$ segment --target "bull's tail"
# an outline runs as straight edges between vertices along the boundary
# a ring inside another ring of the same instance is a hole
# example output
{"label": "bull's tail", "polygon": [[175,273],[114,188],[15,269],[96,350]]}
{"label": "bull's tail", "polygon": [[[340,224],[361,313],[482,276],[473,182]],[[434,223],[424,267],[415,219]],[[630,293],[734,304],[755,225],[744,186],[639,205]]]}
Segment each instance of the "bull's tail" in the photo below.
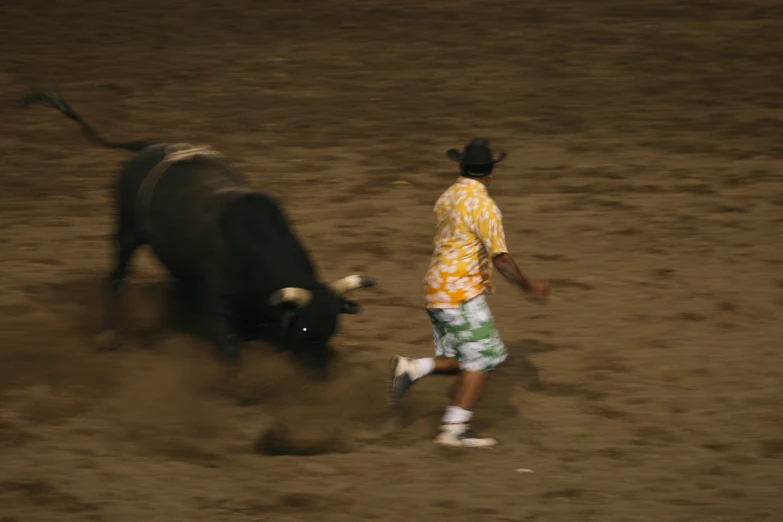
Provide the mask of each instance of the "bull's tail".
{"label": "bull's tail", "polygon": [[82,119],[82,117],[72,109],[57,89],[48,91],[33,91],[21,99],[17,104],[21,107],[27,107],[36,103],[55,108],[69,118],[79,123],[85,136],[104,147],[134,151],[140,151],[153,144],[141,141],[125,142],[114,142],[106,140],[99,135],[92,126]]}

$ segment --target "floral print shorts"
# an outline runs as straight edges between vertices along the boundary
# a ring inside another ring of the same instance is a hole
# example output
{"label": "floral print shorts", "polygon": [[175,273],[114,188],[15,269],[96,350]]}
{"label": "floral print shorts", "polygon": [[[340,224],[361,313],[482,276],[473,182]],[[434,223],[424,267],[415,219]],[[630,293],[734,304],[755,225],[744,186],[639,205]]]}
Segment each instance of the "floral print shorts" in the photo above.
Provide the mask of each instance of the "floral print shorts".
{"label": "floral print shorts", "polygon": [[508,358],[507,350],[495,325],[494,318],[486,301],[485,294],[476,297],[464,302],[457,308],[426,309],[433,324],[433,337],[436,349],[436,357],[445,357],[458,359],[461,371],[491,371]]}

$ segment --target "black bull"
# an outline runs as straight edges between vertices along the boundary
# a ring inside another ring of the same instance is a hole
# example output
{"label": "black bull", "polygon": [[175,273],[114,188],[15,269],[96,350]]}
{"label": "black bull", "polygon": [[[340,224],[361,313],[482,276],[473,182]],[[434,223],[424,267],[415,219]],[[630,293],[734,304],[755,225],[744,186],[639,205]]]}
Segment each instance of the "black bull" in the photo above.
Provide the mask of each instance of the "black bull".
{"label": "black bull", "polygon": [[212,150],[199,151],[181,144],[177,146],[139,142],[116,143],[104,140],[65,101],[56,91],[30,94],[20,102],[23,107],[37,102],[53,107],[81,125],[85,134],[102,145],[136,152],[121,169],[116,181],[116,263],[108,278],[106,309],[100,336],[104,345],[113,345],[120,297],[130,260],[138,247],[148,244],[163,264],[175,278],[197,291],[221,358],[229,362],[237,360],[239,352],[238,338],[260,333],[280,347],[289,350],[302,365],[312,370],[325,370],[334,356],[329,341],[337,328],[339,314],[357,314],[359,305],[343,296],[351,290],[374,285],[374,278],[354,274],[329,285],[319,281],[317,271],[277,201],[268,194],[247,188],[241,176]]}

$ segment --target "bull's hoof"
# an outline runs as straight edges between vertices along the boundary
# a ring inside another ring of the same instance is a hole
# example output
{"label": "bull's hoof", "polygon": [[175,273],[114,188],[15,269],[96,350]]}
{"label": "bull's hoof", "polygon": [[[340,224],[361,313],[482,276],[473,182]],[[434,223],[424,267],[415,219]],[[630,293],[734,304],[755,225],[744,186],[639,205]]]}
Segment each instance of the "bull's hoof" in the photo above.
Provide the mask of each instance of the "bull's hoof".
{"label": "bull's hoof", "polygon": [[216,352],[218,359],[228,366],[238,366],[240,363],[240,351],[238,347],[236,348],[217,348]]}
{"label": "bull's hoof", "polygon": [[138,342],[142,348],[147,349],[154,349],[157,343],[158,337],[160,335],[160,331],[156,329],[152,328],[140,328],[137,332],[137,336]]}
{"label": "bull's hoof", "polygon": [[94,338],[94,342],[97,347],[100,351],[112,351],[117,349],[119,345],[118,337],[114,330],[104,330],[96,335]]}

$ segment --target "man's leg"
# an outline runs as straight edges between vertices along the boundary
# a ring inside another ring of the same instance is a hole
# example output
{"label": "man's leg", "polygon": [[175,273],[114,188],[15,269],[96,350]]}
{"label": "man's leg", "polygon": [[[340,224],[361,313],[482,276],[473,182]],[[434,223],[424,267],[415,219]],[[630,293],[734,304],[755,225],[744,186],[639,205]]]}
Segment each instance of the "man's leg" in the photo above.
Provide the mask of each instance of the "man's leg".
{"label": "man's leg", "polygon": [[389,404],[396,405],[415,382],[431,374],[454,375],[459,372],[459,362],[456,358],[456,339],[448,332],[448,322],[447,318],[456,312],[447,310],[427,310],[432,323],[433,340],[435,345],[436,357],[416,359],[396,355],[392,357],[390,365],[390,373],[387,392]]}
{"label": "man's leg", "polygon": [[452,406],[458,407],[468,411],[474,411],[487,383],[491,373],[490,371],[461,371],[457,391],[452,402]]}
{"label": "man's leg", "polygon": [[450,446],[471,447],[491,447],[498,443],[495,439],[479,437],[471,429],[470,425],[474,410],[482,394],[491,372],[507,358],[507,352],[494,324],[494,320],[483,296],[466,303],[463,309],[464,315],[462,323],[454,327],[459,329],[457,336],[465,341],[458,347],[460,362],[460,376],[457,391],[450,406],[445,410],[439,435],[435,439],[436,443]]}

